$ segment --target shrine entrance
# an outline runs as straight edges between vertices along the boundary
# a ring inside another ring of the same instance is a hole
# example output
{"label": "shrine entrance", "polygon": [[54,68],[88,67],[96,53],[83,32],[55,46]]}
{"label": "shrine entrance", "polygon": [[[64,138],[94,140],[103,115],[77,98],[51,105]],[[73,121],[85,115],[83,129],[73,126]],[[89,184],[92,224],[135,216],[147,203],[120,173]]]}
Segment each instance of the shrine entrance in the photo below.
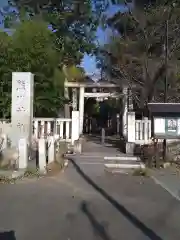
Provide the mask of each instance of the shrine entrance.
{"label": "shrine entrance", "polygon": [[121,88],[117,85],[112,83],[105,82],[95,83],[89,83],[65,82],[65,91],[67,92],[69,88],[71,89],[72,103],[72,111],[79,111],[79,133],[81,134],[86,133],[90,134],[95,133],[93,134],[98,134],[102,128],[106,128],[109,134],[120,134],[123,130],[126,124],[126,117],[128,101],[127,93],[128,95],[127,87]]}
{"label": "shrine entrance", "polygon": [[85,98],[84,118],[83,131],[84,134],[101,134],[101,129],[104,128],[106,129],[106,133],[109,135],[119,134],[120,127],[119,116],[119,107],[120,103],[118,97],[117,99],[103,98],[97,98],[93,97],[95,98]]}

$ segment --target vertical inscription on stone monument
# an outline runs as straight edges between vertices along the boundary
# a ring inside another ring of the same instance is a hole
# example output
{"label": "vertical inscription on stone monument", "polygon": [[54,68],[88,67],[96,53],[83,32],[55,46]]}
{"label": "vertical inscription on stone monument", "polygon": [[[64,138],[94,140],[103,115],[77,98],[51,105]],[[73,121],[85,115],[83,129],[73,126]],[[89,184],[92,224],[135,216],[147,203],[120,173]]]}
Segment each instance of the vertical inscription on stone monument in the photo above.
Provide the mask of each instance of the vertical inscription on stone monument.
{"label": "vertical inscription on stone monument", "polygon": [[[16,86],[17,84],[16,93],[16,112],[19,113],[25,112],[25,108],[24,104],[25,105],[26,89],[25,80],[18,80],[17,78],[17,82]],[[20,131],[24,132],[25,131],[25,127],[23,123],[19,122],[17,122],[17,126],[20,130]]]}
{"label": "vertical inscription on stone monument", "polygon": [[28,141],[30,138],[31,133],[32,135],[32,127],[33,115],[32,117],[33,111],[33,76],[31,73],[27,72],[14,72],[12,75],[12,103],[11,114],[12,128],[12,132],[11,137],[13,144],[17,145],[18,139],[22,138],[26,138]]}

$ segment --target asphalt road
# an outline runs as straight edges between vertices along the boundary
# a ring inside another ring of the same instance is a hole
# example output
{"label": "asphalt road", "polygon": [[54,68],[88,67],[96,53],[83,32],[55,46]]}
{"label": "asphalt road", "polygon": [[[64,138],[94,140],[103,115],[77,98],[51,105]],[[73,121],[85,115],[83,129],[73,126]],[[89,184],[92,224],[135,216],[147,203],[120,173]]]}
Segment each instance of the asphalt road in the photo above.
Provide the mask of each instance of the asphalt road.
{"label": "asphalt road", "polygon": [[25,180],[13,185],[0,185],[0,240],[84,240],[102,240],[144,240],[148,239],[155,240],[180,240],[180,225],[179,221],[180,215],[180,203],[162,188],[154,183],[152,179],[148,178],[144,179],[137,177],[121,175],[113,175],[103,172],[100,165],[91,165],[78,163],[80,165],[70,164],[66,171],[57,176],[36,180]]}

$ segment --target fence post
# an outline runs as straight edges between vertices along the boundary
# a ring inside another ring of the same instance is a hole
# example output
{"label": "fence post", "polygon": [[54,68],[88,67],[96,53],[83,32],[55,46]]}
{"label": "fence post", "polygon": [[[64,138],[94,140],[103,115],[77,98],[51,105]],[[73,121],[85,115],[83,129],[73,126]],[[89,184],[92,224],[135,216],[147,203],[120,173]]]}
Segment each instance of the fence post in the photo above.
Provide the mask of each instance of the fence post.
{"label": "fence post", "polygon": [[46,173],[46,140],[44,138],[40,138],[38,142],[39,144],[38,143],[39,153],[39,168],[40,172],[45,173]]}
{"label": "fence post", "polygon": [[34,134],[36,138],[37,140],[38,138],[38,132],[39,134],[38,125],[38,121],[36,120],[34,120],[33,125],[34,130]]}
{"label": "fence post", "polygon": [[8,139],[7,134],[2,134],[1,137],[1,151],[7,148],[8,146]]}
{"label": "fence post", "polygon": [[116,132],[118,136],[120,132],[120,114],[117,114],[116,117]]}
{"label": "fence post", "polygon": [[101,144],[104,145],[105,143],[105,128],[102,128],[101,133]]}
{"label": "fence post", "polygon": [[40,122],[41,127],[41,131],[40,135],[41,133],[40,138],[44,138],[45,136],[45,122],[43,121]]}
{"label": "fence post", "polygon": [[75,141],[79,139],[79,135],[80,131],[79,130],[80,124],[79,115],[79,111],[72,111],[72,118],[71,133],[71,143],[74,144],[74,140]]}
{"label": "fence post", "polygon": [[134,153],[135,141],[135,134],[136,136],[135,131],[135,112],[128,112],[127,115],[127,138],[126,149],[126,153],[132,154]]}
{"label": "fence post", "polygon": [[135,143],[135,112],[128,112],[127,115],[127,138],[128,142]]}
{"label": "fence post", "polygon": [[48,164],[54,162],[55,160],[55,141],[54,136],[50,136],[49,138],[48,136]]}
{"label": "fence post", "polygon": [[148,142],[149,134],[148,120],[148,118],[146,117],[144,117],[144,142],[147,143]]}

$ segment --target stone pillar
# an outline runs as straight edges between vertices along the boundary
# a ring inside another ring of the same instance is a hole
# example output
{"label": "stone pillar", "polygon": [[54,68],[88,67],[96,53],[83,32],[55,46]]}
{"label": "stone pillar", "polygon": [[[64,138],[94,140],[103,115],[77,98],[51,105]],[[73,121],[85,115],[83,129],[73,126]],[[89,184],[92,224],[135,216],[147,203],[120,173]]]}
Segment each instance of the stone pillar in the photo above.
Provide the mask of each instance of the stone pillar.
{"label": "stone pillar", "polygon": [[28,144],[27,139],[19,139],[19,143],[18,147],[19,153],[18,164],[18,168],[21,169],[26,169],[28,166]]}
{"label": "stone pillar", "polygon": [[74,144],[74,140],[75,141],[79,139],[79,126],[80,122],[79,117],[79,111],[72,111],[72,119],[71,134],[71,143]]}
{"label": "stone pillar", "polygon": [[120,116],[118,113],[116,116],[116,134],[119,135],[120,131]]}
{"label": "stone pillar", "polygon": [[34,93],[33,95],[34,81],[34,76],[32,73],[28,72],[13,72],[12,75],[12,96],[11,117],[11,122],[12,126],[10,136],[12,146],[18,146],[18,140],[22,138],[23,138],[27,139],[28,143],[29,144],[30,144],[32,135],[33,127],[33,99]]}
{"label": "stone pillar", "polygon": [[79,133],[82,134],[83,132],[83,127],[84,113],[84,87],[80,87],[79,102]]}
{"label": "stone pillar", "polygon": [[122,132],[124,137],[127,138],[127,120],[128,104],[128,89],[125,85],[123,88],[123,109],[122,124]]}
{"label": "stone pillar", "polygon": [[127,138],[128,142],[136,143],[135,142],[135,112],[128,112],[127,115]]}
{"label": "stone pillar", "polygon": [[7,134],[2,134],[0,135],[0,139],[1,149],[0,150],[2,151],[8,147],[8,138]]}
{"label": "stone pillar", "polygon": [[134,107],[133,106],[133,102],[132,91],[130,88],[128,91],[128,111],[133,111]]}
{"label": "stone pillar", "polygon": [[[64,105],[64,114],[65,118],[70,118],[70,111],[69,104],[67,103],[65,104]],[[64,98],[67,100],[69,100],[69,90],[66,86],[64,89]],[[64,81],[67,82],[67,80]]]}
{"label": "stone pillar", "polygon": [[72,103],[73,111],[77,111],[77,88],[73,88],[72,91]]}
{"label": "stone pillar", "polygon": [[144,119],[144,139],[145,143],[148,143],[149,137],[149,130],[148,121],[148,117],[144,117],[143,121]]}
{"label": "stone pillar", "polygon": [[45,173],[47,172],[46,165],[47,165],[46,162],[46,140],[44,138],[40,138],[42,139],[39,139],[38,145],[39,153],[39,171],[44,174]]}
{"label": "stone pillar", "polygon": [[48,139],[48,164],[54,162],[55,160],[55,141],[54,136],[49,136]]}
{"label": "stone pillar", "polygon": [[127,115],[127,138],[126,149],[126,153],[132,154],[134,153],[135,141],[135,112],[128,112]]}
{"label": "stone pillar", "polygon": [[105,129],[103,127],[101,130],[101,144],[104,145],[105,143]]}

